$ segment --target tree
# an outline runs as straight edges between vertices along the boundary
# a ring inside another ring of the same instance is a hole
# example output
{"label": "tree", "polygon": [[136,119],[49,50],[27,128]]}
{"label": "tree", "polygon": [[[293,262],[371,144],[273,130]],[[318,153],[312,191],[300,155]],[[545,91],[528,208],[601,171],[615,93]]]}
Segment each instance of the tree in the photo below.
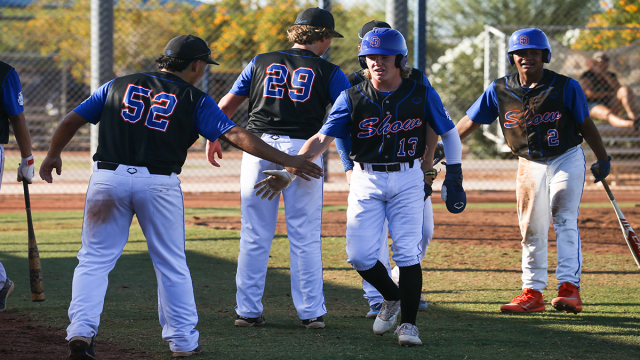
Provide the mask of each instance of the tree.
{"label": "tree", "polygon": [[[588,27],[640,27],[640,0],[621,0],[614,1],[610,7],[605,2],[601,5],[607,9],[603,12],[595,14],[589,19]],[[572,48],[584,50],[603,50],[625,46],[629,45],[640,38],[640,33],[637,28],[627,30],[595,30],[581,31]]]}

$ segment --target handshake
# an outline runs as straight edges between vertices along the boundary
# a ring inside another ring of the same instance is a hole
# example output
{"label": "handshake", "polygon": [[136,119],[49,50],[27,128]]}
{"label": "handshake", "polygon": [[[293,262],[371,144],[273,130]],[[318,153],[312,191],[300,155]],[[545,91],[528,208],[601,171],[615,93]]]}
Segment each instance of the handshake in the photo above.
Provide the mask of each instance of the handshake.
{"label": "handshake", "polygon": [[[460,213],[465,209],[467,201],[466,200],[466,194],[462,185],[463,179],[461,164],[447,164],[443,162],[446,167],[446,172],[445,179],[442,186],[441,195],[442,199],[445,203],[448,211],[455,214]],[[443,142],[438,142],[435,152],[433,164],[434,166],[445,158]]]}

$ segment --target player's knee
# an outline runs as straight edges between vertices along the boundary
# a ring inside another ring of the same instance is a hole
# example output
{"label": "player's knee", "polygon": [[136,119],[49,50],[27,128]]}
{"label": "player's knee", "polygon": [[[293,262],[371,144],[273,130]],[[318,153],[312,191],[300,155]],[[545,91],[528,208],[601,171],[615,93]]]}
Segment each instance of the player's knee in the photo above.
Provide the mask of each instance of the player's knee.
{"label": "player's knee", "polygon": [[351,254],[347,260],[352,266],[355,270],[360,271],[365,271],[373,267],[377,263],[378,259],[367,256],[359,255],[355,254],[357,255],[351,256]]}

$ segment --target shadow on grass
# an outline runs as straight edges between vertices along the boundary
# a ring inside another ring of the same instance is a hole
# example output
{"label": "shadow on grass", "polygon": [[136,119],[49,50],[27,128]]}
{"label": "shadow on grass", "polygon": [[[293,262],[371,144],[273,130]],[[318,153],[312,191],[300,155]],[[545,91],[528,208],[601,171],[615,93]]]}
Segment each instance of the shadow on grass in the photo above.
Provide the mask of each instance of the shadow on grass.
{"label": "shadow on grass", "polygon": [[[375,359],[519,359],[523,357],[541,359],[637,359],[640,348],[638,344],[639,322],[637,314],[590,312],[570,316],[553,311],[522,315],[507,315],[494,311],[483,311],[479,304],[498,305],[493,301],[463,301],[466,310],[460,310],[443,302],[429,305],[428,310],[419,314],[417,323],[424,346],[412,348],[400,348],[394,335],[375,336],[371,329],[373,321],[363,318],[368,307],[359,288],[359,279],[349,286],[340,286],[327,281],[324,285],[328,313],[325,317],[327,328],[323,330],[308,330],[301,327],[290,296],[290,282],[287,266],[277,266],[269,269],[263,301],[267,323],[263,326],[252,328],[234,328],[235,281],[236,263],[228,259],[205,255],[200,252],[188,251],[188,262],[191,270],[200,320],[198,326],[204,351],[197,359],[350,359],[354,358]],[[124,253],[112,272],[97,342],[110,340],[123,346],[159,354],[162,359],[170,359],[167,343],[162,341],[157,316],[156,278],[148,253]],[[16,285],[10,304],[12,311],[24,312],[48,325],[64,329],[68,324],[66,311],[70,300],[72,275],[77,262],[75,256],[42,259],[46,299],[44,303],[31,303],[26,259],[2,252],[0,258]],[[501,291],[463,288],[455,291]],[[620,304],[599,303],[606,309]],[[351,269],[329,268],[325,271]],[[201,238],[188,241],[206,241]]]}

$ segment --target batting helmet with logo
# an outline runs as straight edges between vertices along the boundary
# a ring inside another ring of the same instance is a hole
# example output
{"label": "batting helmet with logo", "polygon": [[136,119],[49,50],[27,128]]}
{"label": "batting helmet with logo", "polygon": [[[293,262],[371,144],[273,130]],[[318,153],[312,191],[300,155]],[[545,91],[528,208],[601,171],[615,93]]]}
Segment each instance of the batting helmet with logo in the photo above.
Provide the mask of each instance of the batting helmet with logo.
{"label": "batting helmet with logo", "polygon": [[396,30],[385,28],[376,28],[364,35],[362,39],[360,51],[358,57],[360,64],[363,69],[367,69],[366,59],[364,58],[368,55],[396,55],[396,59],[395,64],[397,68],[405,68],[408,58],[408,51],[405,40],[401,33]]}
{"label": "batting helmet with logo", "polygon": [[549,63],[551,59],[551,48],[547,37],[542,30],[535,28],[525,28],[527,29],[516,30],[511,36],[509,40],[508,56],[510,64],[513,66],[514,62],[512,53],[518,50],[525,49],[539,49],[543,50],[543,62]]}

